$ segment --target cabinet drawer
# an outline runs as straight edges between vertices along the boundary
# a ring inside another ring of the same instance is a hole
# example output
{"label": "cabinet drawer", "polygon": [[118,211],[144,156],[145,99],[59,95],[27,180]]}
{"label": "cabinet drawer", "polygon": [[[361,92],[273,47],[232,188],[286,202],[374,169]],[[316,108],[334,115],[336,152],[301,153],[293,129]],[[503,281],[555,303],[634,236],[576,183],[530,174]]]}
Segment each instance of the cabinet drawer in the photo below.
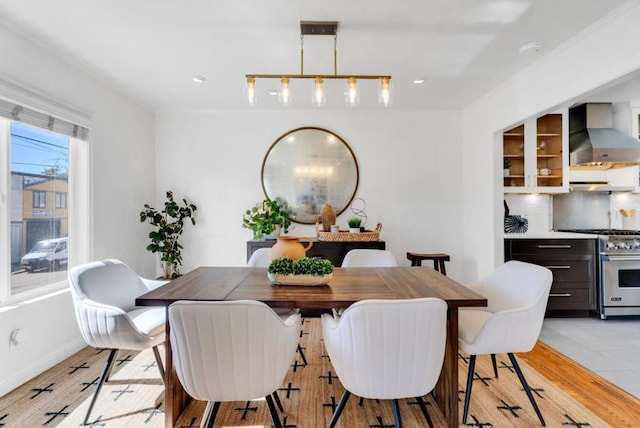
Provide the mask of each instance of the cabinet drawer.
{"label": "cabinet drawer", "polygon": [[514,239],[510,240],[511,252],[512,255],[519,254],[583,254],[595,254],[596,250],[596,239]]}
{"label": "cabinet drawer", "polygon": [[554,285],[550,293],[547,308],[547,310],[588,310],[595,309],[595,299],[594,299],[590,289],[583,288],[575,289],[570,288],[558,289]]}
{"label": "cabinet drawer", "polygon": [[543,255],[521,254],[514,254],[512,259],[531,263],[546,267],[552,271],[554,287],[557,285],[565,287],[588,287],[590,283],[595,282],[595,267],[594,256],[577,256],[551,257]]}

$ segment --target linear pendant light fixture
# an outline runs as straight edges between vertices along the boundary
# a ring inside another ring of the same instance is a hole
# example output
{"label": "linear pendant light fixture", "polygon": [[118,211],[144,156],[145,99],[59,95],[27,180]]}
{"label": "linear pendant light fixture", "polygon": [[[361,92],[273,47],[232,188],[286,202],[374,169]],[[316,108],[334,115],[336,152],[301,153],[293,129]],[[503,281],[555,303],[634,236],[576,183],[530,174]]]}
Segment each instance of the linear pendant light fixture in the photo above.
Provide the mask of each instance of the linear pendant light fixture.
{"label": "linear pendant light fixture", "polygon": [[[358,85],[358,80],[371,79],[379,81],[378,101],[383,107],[391,104],[391,75],[351,75],[337,74],[337,35],[338,21],[300,21],[300,41],[301,45],[300,56],[300,74],[245,74],[247,83],[246,94],[248,103],[253,106],[257,104],[256,79],[279,79],[281,84],[278,99],[281,105],[286,106],[291,105],[292,99],[292,94],[289,82],[294,79],[307,79],[313,81],[311,97],[312,104],[318,107],[324,106],[326,102],[326,96],[323,85],[325,79],[341,79],[345,81],[344,101],[347,106],[354,107],[359,104],[360,97]],[[304,74],[304,38],[307,35],[334,36],[334,74]]]}

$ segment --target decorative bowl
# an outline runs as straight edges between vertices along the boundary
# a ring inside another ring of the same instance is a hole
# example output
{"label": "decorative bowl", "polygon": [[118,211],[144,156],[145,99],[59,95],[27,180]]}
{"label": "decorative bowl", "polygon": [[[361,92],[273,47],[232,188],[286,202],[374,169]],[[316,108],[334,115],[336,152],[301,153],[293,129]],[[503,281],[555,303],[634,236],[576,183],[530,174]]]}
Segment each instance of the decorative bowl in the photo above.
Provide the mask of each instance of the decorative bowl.
{"label": "decorative bowl", "polygon": [[319,286],[326,285],[332,279],[333,273],[321,276],[306,274],[295,275],[291,274],[284,275],[267,273],[267,275],[272,284],[279,285],[287,285],[310,286]]}

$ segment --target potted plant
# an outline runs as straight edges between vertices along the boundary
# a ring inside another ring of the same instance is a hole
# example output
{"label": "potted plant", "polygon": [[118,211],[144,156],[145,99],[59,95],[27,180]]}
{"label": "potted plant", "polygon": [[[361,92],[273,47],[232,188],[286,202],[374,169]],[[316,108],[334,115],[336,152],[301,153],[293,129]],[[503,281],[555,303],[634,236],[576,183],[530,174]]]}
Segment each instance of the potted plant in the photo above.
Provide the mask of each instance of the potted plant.
{"label": "potted plant", "polygon": [[164,204],[164,209],[159,211],[147,204],[144,205],[144,209],[140,213],[140,221],[143,222],[147,221],[156,228],[148,234],[152,242],[145,248],[153,253],[159,252],[161,255],[160,259],[163,267],[164,274],[164,278],[171,279],[180,275],[180,267],[182,263],[181,249],[183,248],[178,241],[183,231],[185,218],[190,218],[193,225],[197,224],[192,214],[197,210],[196,205],[189,203],[183,198],[184,206],[181,206],[174,200],[172,191],[167,191],[166,196],[167,200]]}
{"label": "potted plant", "polygon": [[503,158],[503,173],[505,177],[506,177],[510,175],[510,165],[511,163],[509,159],[507,158]]}
{"label": "potted plant", "polygon": [[318,257],[304,257],[294,260],[287,257],[279,257],[272,260],[268,268],[268,277],[271,282],[275,284],[292,285],[322,285],[327,284],[332,277],[334,266],[329,260]]}
{"label": "potted plant", "polygon": [[358,233],[360,232],[361,218],[357,217],[353,217],[349,219],[348,218],[349,232],[352,233]]}
{"label": "potted plant", "polygon": [[280,230],[287,233],[291,224],[291,219],[295,216],[293,211],[285,200],[281,198],[270,199],[266,198],[260,203],[246,210],[243,216],[243,221],[242,226],[252,231],[254,240],[273,239],[279,235]]}

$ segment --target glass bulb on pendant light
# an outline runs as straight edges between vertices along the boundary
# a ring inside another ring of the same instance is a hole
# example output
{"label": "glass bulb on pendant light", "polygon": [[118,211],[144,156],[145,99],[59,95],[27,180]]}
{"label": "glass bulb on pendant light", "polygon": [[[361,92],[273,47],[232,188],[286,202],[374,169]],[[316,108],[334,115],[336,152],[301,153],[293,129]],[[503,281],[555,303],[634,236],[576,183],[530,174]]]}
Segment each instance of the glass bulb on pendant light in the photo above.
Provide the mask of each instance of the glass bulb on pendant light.
{"label": "glass bulb on pendant light", "polygon": [[348,81],[346,81],[345,96],[345,104],[350,107],[354,107],[359,105],[359,91],[357,85],[357,81],[355,77],[350,77]]}
{"label": "glass bulb on pendant light", "polygon": [[290,88],[289,83],[289,78],[285,78],[287,77],[281,79],[281,88],[279,94],[279,100],[280,104],[284,106],[288,106],[291,105],[292,100]]}
{"label": "glass bulb on pendant light", "polygon": [[255,78],[251,77],[247,77],[247,85],[246,92],[248,104],[252,106],[256,104],[257,100],[257,97],[255,87]]}
{"label": "glass bulb on pendant light", "polygon": [[320,107],[324,106],[326,101],[325,94],[323,88],[323,82],[322,78],[317,77],[315,80],[313,89],[312,94],[312,102],[315,106]]}
{"label": "glass bulb on pendant light", "polygon": [[385,107],[389,106],[391,103],[391,83],[389,77],[384,77],[380,79],[379,96],[379,103]]}

